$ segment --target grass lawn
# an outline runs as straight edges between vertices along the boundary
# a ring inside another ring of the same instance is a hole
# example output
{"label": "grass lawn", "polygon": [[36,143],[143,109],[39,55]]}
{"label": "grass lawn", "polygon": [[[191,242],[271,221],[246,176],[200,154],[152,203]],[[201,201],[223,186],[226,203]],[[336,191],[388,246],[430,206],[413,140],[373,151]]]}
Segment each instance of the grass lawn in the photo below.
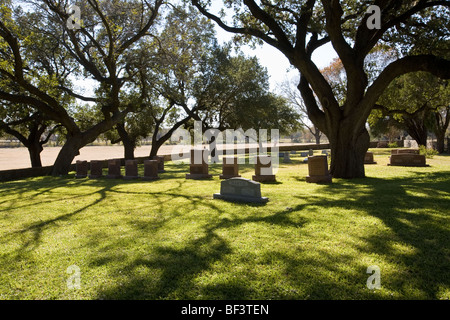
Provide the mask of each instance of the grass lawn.
{"label": "grass lawn", "polygon": [[[293,164],[280,164],[276,183],[261,184],[262,195],[270,198],[266,205],[237,204],[213,199],[212,195],[220,190],[220,165],[210,166],[215,178],[205,181],[185,180],[188,166],[166,162],[166,171],[158,181],[140,181],[75,179],[73,174],[59,178],[49,177],[33,178],[0,184],[0,299],[450,299],[450,156],[437,156],[426,161],[431,165],[423,168],[387,167],[389,149],[374,149],[376,165],[366,165],[367,178],[351,180],[334,179],[331,185],[306,184],[307,167],[298,155],[291,155]],[[370,290],[367,286],[369,266],[379,266],[382,288]],[[79,267],[80,289],[70,289],[66,283],[74,276],[67,271],[74,265]],[[240,165],[242,177],[251,179],[254,165]]]}

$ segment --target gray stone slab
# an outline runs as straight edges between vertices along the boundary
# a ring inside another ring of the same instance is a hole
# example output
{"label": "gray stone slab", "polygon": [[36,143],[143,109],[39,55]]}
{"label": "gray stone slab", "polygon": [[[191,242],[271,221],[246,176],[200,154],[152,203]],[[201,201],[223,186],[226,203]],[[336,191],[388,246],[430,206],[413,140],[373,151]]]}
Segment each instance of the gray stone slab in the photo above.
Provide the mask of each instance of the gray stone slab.
{"label": "gray stone slab", "polygon": [[241,202],[258,203],[266,203],[269,199],[266,197],[261,197],[261,187],[260,183],[244,178],[237,177],[235,178],[228,179],[221,182],[221,188],[220,192],[213,195],[213,199],[221,199],[231,201]]}

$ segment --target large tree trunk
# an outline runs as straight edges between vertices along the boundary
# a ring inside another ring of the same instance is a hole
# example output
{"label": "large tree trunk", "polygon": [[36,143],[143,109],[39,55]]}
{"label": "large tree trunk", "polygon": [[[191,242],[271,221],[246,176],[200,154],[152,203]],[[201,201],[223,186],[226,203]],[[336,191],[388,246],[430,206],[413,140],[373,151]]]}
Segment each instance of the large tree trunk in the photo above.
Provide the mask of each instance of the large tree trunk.
{"label": "large tree trunk", "polygon": [[442,154],[445,150],[445,134],[449,125],[450,125],[450,107],[446,107],[445,109],[440,111],[438,110],[434,112],[434,119],[435,123],[434,128],[434,132],[436,136],[437,140],[437,151]]}
{"label": "large tree trunk", "polygon": [[425,109],[412,115],[403,116],[403,123],[400,123],[400,125],[404,124],[403,125],[408,134],[416,141],[419,146],[424,145],[422,146],[427,146],[428,130],[427,125],[429,125],[428,119],[430,116],[428,107]]}
{"label": "large tree trunk", "polygon": [[134,157],[134,152],[136,145],[136,143],[132,137],[127,132],[123,123],[120,123],[115,126],[120,137],[124,147],[124,156],[126,160],[132,160],[136,157]]}
{"label": "large tree trunk", "polygon": [[187,117],[181,120],[174,125],[170,130],[160,137],[158,138],[161,120],[155,125],[155,128],[152,137],[152,145],[150,153],[150,159],[154,156],[156,156],[159,149],[164,143],[165,142],[170,139],[173,133],[180,127],[185,124],[190,120],[191,116],[189,114]]}
{"label": "large tree trunk", "polygon": [[31,164],[32,167],[35,168],[42,167],[41,155],[40,157],[40,155],[43,149],[42,145],[38,141],[28,145],[27,148],[29,153]]}
{"label": "large tree trunk", "polygon": [[55,160],[51,174],[54,176],[59,176],[68,174],[72,162],[77,155],[79,155],[79,150],[87,143],[83,143],[81,134],[80,135],[72,136],[68,137],[65,143],[59,153],[56,160]]}
{"label": "large tree trunk", "polygon": [[47,127],[45,126],[39,127],[39,123],[30,127],[30,132],[28,137],[25,136],[18,131],[12,128],[7,125],[3,125],[2,128],[5,132],[12,135],[18,139],[27,149],[29,154],[31,163],[31,167],[35,168],[38,167],[42,167],[42,163],[41,161],[40,154],[43,149],[42,145],[40,141],[41,136]]}
{"label": "large tree trunk", "polygon": [[423,127],[419,126],[408,126],[407,125],[406,130],[411,137],[416,141],[419,146],[424,145],[422,146],[427,146],[428,131],[427,130],[423,125]]}
{"label": "large tree trunk", "polygon": [[321,136],[322,134],[320,130],[316,127],[315,128],[314,135],[316,142],[316,144],[320,144]]}
{"label": "large tree trunk", "polygon": [[349,108],[350,104],[340,107],[336,101],[332,101],[330,93],[330,99],[326,97],[321,101],[324,111],[319,109],[312,91],[303,75],[298,87],[306,104],[309,118],[319,130],[325,134],[329,140],[331,151],[331,162],[330,173],[335,178],[341,178],[348,179],[365,177],[364,159],[367,151],[370,145],[370,137],[365,125],[369,111],[367,105],[363,105],[361,101],[352,102],[360,106],[358,108],[354,107],[355,111],[347,115],[345,113],[346,108]]}
{"label": "large tree trunk", "polygon": [[437,146],[437,151],[440,153],[444,153],[445,151],[445,131],[443,132],[436,132]]}
{"label": "large tree trunk", "polygon": [[356,134],[354,128],[341,122],[342,123],[336,124],[338,128],[334,135],[328,136],[330,142],[331,152],[331,164],[330,173],[335,178],[345,178],[343,179],[360,178],[365,177],[364,158],[367,151],[370,145],[370,138],[369,134],[365,128],[360,129]]}
{"label": "large tree trunk", "polygon": [[152,137],[152,144],[151,148],[150,155],[149,154],[150,159],[157,155],[159,149],[163,144],[166,141],[171,137],[169,136],[165,137],[165,136],[160,137],[162,138],[157,139],[158,132],[156,129]]}

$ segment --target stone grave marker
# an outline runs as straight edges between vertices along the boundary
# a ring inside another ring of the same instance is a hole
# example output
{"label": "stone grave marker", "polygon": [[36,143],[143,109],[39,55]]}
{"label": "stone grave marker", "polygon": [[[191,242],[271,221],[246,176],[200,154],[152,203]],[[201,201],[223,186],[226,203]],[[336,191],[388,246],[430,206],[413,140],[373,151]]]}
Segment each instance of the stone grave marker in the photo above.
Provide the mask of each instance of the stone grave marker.
{"label": "stone grave marker", "polygon": [[300,155],[302,157],[308,157],[309,156],[309,152],[301,152]]}
{"label": "stone grave marker", "polygon": [[397,152],[397,154],[414,154],[418,155],[420,154],[420,150],[418,149],[398,149]]}
{"label": "stone grave marker", "polygon": [[418,149],[392,149],[391,151],[391,155],[398,154],[420,154],[420,150]]}
{"label": "stone grave marker", "polygon": [[83,160],[77,160],[76,163],[76,173],[75,178],[86,178],[88,174],[89,166],[88,162]]}
{"label": "stone grave marker", "polygon": [[105,177],[112,179],[122,178],[121,169],[121,160],[119,159],[111,159],[113,160],[108,160],[108,175]]}
{"label": "stone grave marker", "polygon": [[272,166],[272,160],[270,156],[257,156],[257,162],[255,166],[255,175],[252,176],[252,180],[259,182],[274,182],[276,181],[276,177],[273,173]]}
{"label": "stone grave marker", "polygon": [[165,172],[164,163],[164,156],[154,156],[153,155],[152,160],[157,160],[158,162],[158,172],[161,173]]}
{"label": "stone grave marker", "polygon": [[129,180],[133,179],[137,179],[139,178],[138,171],[138,161],[136,160],[126,160],[125,163],[125,174],[124,179]]}
{"label": "stone grave marker", "polygon": [[236,177],[241,177],[238,172],[239,172],[239,168],[238,159],[237,157],[223,157],[222,162],[223,160],[222,169],[222,173],[219,178],[222,179],[228,179]]}
{"label": "stone grave marker", "polygon": [[404,153],[402,154],[392,154],[390,157],[390,166],[402,166],[419,167],[423,167],[427,166],[426,162],[426,158],[425,155],[415,154],[409,153]]}
{"label": "stone grave marker", "polygon": [[144,180],[154,180],[159,179],[158,173],[159,171],[159,164],[158,160],[144,160],[144,176],[141,178]]}
{"label": "stone grave marker", "polygon": [[309,154],[307,155],[312,156],[314,155],[314,152],[311,148],[309,151]]}
{"label": "stone grave marker", "polygon": [[209,151],[206,149],[192,149],[191,152],[190,173],[186,175],[186,179],[207,179],[212,178],[212,174],[209,174],[208,163],[205,159],[206,155]]}
{"label": "stone grave marker", "polygon": [[94,179],[101,178],[103,175],[103,161],[97,160],[93,160],[91,161],[90,162],[90,173],[89,178]]}
{"label": "stone grave marker", "polygon": [[221,186],[220,193],[215,193],[213,196],[214,199],[221,199],[231,201],[241,202],[260,203],[266,203],[269,199],[266,197],[261,197],[261,187],[260,183],[250,180],[238,177],[225,180],[221,182]]}
{"label": "stone grave marker", "polygon": [[287,152],[285,153],[284,154],[283,163],[290,163],[292,162],[290,158],[290,154]]}
{"label": "stone grave marker", "polygon": [[375,164],[378,163],[374,161],[374,156],[373,152],[366,152],[364,160],[364,164]]}
{"label": "stone grave marker", "polygon": [[332,183],[332,177],[328,170],[328,160],[326,155],[321,155],[319,156],[312,156],[308,157],[308,164],[309,174],[306,178],[306,181],[310,183]]}

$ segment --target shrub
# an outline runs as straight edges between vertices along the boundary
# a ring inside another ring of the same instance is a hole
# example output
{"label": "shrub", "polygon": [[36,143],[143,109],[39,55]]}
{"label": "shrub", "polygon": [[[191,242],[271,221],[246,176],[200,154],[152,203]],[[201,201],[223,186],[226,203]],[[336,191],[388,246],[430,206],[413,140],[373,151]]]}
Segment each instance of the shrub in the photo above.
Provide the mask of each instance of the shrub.
{"label": "shrub", "polygon": [[397,148],[398,146],[397,142],[391,142],[393,143],[388,143],[388,148]]}
{"label": "shrub", "polygon": [[421,155],[425,155],[427,159],[428,158],[433,158],[433,156],[438,154],[440,153],[436,150],[432,148],[426,148],[424,145],[420,145],[419,147],[419,151]]}

